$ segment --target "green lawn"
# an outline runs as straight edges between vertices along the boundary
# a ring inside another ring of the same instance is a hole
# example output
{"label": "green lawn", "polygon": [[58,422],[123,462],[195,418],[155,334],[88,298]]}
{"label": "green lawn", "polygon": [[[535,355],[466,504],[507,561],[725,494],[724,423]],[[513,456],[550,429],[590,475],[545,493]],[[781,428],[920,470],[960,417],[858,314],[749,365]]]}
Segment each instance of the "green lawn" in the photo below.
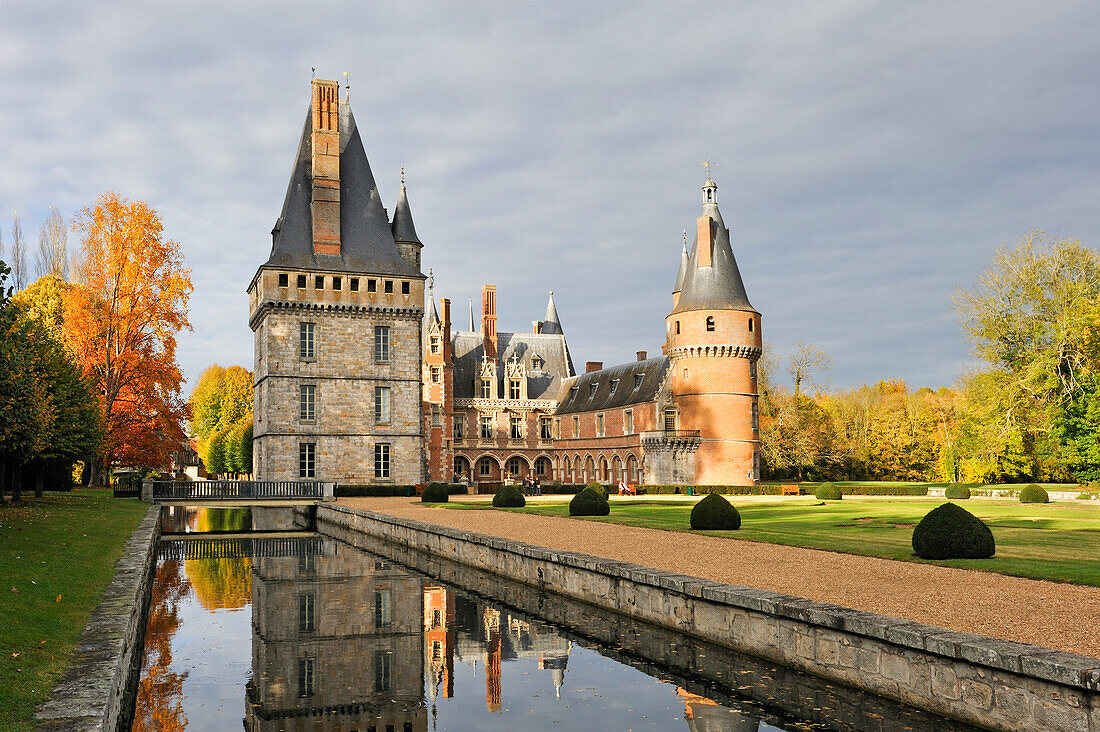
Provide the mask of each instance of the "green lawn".
{"label": "green lawn", "polygon": [[43,499],[25,498],[20,506],[0,505],[0,730],[33,730],[34,706],[44,701],[64,672],[70,656],[83,631],[92,609],[97,605],[127,541],[149,506],[136,499],[114,499],[108,490],[80,490],[69,493],[47,494]]}
{"label": "green lawn", "polygon": [[[766,502],[728,496],[742,515],[742,529],[735,532],[698,532],[710,535],[919,562],[926,562],[913,556],[911,542],[913,526],[929,511],[945,501],[932,498],[871,498],[847,496],[841,501],[824,503],[808,497]],[[997,553],[992,559],[931,561],[926,563],[998,572],[1008,575],[1100,586],[1100,506],[1065,503],[1021,504],[1011,501],[973,498],[959,503],[990,525],[997,543]],[[644,497],[634,502],[613,501],[610,516],[577,518],[668,530],[688,531],[691,501],[646,501]],[[504,509],[543,515],[568,516],[568,505],[564,504],[530,504],[524,509]],[[455,507],[485,507],[485,504],[450,504]]]}

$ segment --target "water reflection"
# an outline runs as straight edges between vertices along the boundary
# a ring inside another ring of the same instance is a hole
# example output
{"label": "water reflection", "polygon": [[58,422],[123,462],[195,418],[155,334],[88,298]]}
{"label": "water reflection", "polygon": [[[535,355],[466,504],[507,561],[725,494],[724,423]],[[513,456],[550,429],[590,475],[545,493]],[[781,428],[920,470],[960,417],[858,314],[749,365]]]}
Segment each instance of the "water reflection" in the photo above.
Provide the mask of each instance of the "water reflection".
{"label": "water reflection", "polygon": [[[244,729],[254,732],[309,729],[409,732],[431,729],[676,729],[749,732],[815,729],[963,729],[957,725],[884,710],[882,699],[835,696],[833,686],[816,681],[819,693],[771,668],[747,670],[742,661],[712,658],[734,681],[718,685],[674,671],[680,636],[659,637],[651,630],[618,619],[613,633],[597,627],[602,617],[595,609],[561,610],[565,600],[492,594],[509,598],[510,606],[429,577],[381,555],[317,533],[232,535],[243,527],[278,526],[267,531],[285,531],[286,517],[265,517],[258,508],[249,515],[174,515],[171,525],[189,527],[163,542],[157,568],[134,719],[133,730]],[[669,664],[657,667],[638,655],[638,638],[657,639]],[[737,687],[765,690],[757,698],[780,696],[787,687],[803,698],[790,704],[760,703]],[[540,617],[567,618],[576,631],[543,622]],[[474,578],[464,586],[484,588]],[[221,532],[196,539],[199,531]],[[457,574],[439,574],[458,583]]]}

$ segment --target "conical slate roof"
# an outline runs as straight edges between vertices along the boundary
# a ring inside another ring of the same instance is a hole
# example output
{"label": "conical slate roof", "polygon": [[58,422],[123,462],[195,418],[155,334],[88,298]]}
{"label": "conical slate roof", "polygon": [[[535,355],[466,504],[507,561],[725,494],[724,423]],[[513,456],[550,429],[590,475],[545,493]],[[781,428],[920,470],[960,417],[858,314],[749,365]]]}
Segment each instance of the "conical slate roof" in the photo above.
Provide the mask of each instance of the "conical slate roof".
{"label": "conical slate roof", "polygon": [[686,240],[686,233],[683,245],[680,264],[673,292],[674,294],[682,291],[682,287],[689,261],[689,255]]}
{"label": "conical slate roof", "polygon": [[349,104],[345,100],[339,106],[340,158],[340,255],[314,254],[311,205],[312,185],[311,173],[312,163],[311,131],[312,111],[308,110],[283,208],[274,230],[271,254],[264,266],[293,269],[341,271],[392,275],[413,278],[423,277],[418,270],[406,262],[399,253]]}
{"label": "conical slate roof", "polygon": [[395,241],[421,243],[416,234],[412,216],[407,197],[406,186],[402,181],[392,224],[392,233]]}
{"label": "conical slate roof", "polygon": [[699,250],[698,233],[693,243],[681,287],[680,297],[672,313],[699,310],[741,310],[757,312],[750,303],[731,247],[729,234],[716,203],[704,203],[702,214],[712,217],[715,234],[712,255],[712,266],[699,268],[698,263]]}
{"label": "conical slate roof", "polygon": [[553,291],[550,291],[546,312],[544,316],[541,332],[545,334],[562,334],[563,330],[559,318],[553,296]]}

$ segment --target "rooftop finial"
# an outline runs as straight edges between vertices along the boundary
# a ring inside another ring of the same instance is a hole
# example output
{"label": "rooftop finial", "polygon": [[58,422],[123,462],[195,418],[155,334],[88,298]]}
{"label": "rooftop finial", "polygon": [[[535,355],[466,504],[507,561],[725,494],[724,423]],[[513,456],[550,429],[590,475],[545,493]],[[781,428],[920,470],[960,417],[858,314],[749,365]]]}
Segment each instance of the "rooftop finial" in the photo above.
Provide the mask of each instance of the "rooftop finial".
{"label": "rooftop finial", "polygon": [[401,185],[405,185],[405,168],[406,167],[402,166],[401,167],[400,179]]}
{"label": "rooftop finial", "polygon": [[350,81],[351,71],[344,71],[343,75],[345,79],[346,100],[350,100]]}
{"label": "rooftop finial", "polygon": [[683,248],[686,252],[687,246],[687,238],[686,229],[684,229],[682,233]]}
{"label": "rooftop finial", "polygon": [[311,79],[315,80],[316,78],[315,71],[315,67],[311,67]]}
{"label": "rooftop finial", "polygon": [[428,283],[429,281],[429,290],[430,292],[434,290],[434,269],[430,269],[429,272]]}
{"label": "rooftop finial", "polygon": [[714,164],[709,158],[701,164],[707,170],[708,180],[711,176],[711,168]]}

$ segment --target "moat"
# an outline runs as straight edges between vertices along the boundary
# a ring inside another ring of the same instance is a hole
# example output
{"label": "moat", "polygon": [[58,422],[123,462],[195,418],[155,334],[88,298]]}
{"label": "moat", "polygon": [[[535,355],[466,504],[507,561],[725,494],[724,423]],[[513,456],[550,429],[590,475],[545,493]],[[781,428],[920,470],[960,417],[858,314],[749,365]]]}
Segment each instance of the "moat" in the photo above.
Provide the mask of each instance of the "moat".
{"label": "moat", "polygon": [[697,650],[698,642],[639,625],[622,633],[621,643],[596,642],[582,624],[568,629],[538,619],[538,609],[549,602],[572,602],[555,596],[524,598],[522,610],[470,589],[447,584],[406,567],[381,545],[376,554],[310,530],[288,509],[210,509],[165,507],[132,729],[136,730],[245,729],[250,731],[320,729],[398,732],[433,729],[670,729],[754,731],[777,730],[970,730],[967,726],[715,647],[692,655],[691,668],[675,662],[677,645]]}

